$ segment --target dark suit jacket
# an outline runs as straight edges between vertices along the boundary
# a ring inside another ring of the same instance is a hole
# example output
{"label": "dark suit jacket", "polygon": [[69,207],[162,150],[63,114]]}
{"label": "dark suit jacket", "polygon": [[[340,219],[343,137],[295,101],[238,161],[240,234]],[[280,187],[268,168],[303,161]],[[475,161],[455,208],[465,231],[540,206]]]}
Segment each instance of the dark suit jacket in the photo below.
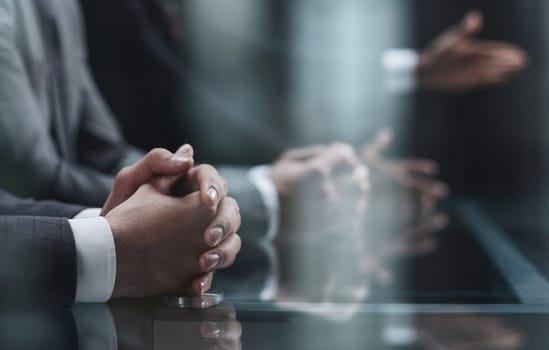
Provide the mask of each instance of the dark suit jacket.
{"label": "dark suit jacket", "polygon": [[76,254],[74,236],[66,217],[72,217],[82,210],[82,207],[62,204],[53,202],[35,202],[31,200],[22,200],[0,190],[0,308],[5,308],[24,305],[34,305],[42,307],[57,306],[69,306],[73,304],[76,288]]}
{"label": "dark suit jacket", "polygon": [[89,50],[89,60],[92,72],[100,90],[119,121],[125,137],[131,143],[145,149],[156,147],[177,148],[183,140],[192,143],[191,135],[181,133],[188,129],[180,124],[185,121],[178,117],[181,94],[181,60],[173,27],[159,0],[80,0],[83,9]]}

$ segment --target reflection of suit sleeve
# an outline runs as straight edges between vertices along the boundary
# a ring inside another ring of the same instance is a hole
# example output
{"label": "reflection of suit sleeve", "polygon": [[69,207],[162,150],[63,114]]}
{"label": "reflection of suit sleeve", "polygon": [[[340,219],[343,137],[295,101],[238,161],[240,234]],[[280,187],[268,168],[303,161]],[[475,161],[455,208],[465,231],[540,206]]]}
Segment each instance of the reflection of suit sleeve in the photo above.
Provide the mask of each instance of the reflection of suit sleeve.
{"label": "reflection of suit sleeve", "polygon": [[268,241],[272,238],[271,230],[273,221],[277,222],[278,218],[268,207],[268,202],[258,183],[254,181],[249,168],[225,167],[219,167],[220,173],[227,181],[229,188],[229,195],[237,200],[241,211],[242,223],[239,233],[242,238],[242,248],[233,266],[228,269],[216,273],[213,288],[232,298],[239,299],[270,299],[276,291],[277,268],[273,250]]}
{"label": "reflection of suit sleeve", "polygon": [[[37,198],[55,198],[63,201],[98,206],[105,200],[112,185],[113,176],[105,173],[107,163],[111,162],[109,172],[116,172],[116,167],[127,159],[126,149],[112,143],[107,135],[104,142],[92,137],[98,135],[99,128],[107,123],[99,124],[92,130],[87,127],[93,123],[91,118],[84,122],[82,135],[93,135],[82,140],[88,145],[94,145],[98,148],[91,153],[82,152],[81,163],[68,162],[60,156],[46,119],[31,85],[30,70],[37,67],[28,67],[24,64],[23,55],[15,40],[32,34],[26,33],[21,18],[28,20],[36,19],[28,8],[29,3],[10,0],[0,0],[0,183],[7,189],[21,196],[31,196]],[[84,86],[83,93],[91,96],[84,102],[83,113],[95,111],[91,106],[92,88]],[[106,135],[114,132],[103,128],[102,133]],[[98,154],[103,151],[103,158]],[[103,168],[97,166],[102,162]]]}
{"label": "reflection of suit sleeve", "polygon": [[[32,309],[3,311],[0,315],[0,336],[2,349],[34,349],[39,348],[60,350],[79,349],[79,335],[73,318],[70,310],[51,310],[32,308]],[[36,344],[43,344],[41,347]]]}
{"label": "reflection of suit sleeve", "polygon": [[68,220],[59,218],[0,216],[0,307],[19,305],[61,306],[68,307],[73,303],[75,295],[77,279],[76,268],[76,252],[74,238]]}

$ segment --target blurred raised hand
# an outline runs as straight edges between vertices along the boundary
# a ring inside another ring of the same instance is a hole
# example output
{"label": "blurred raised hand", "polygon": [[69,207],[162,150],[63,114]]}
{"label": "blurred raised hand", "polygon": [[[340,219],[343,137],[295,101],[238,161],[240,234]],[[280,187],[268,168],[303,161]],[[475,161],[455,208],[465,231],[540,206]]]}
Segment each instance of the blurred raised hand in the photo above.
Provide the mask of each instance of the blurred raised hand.
{"label": "blurred raised hand", "polygon": [[429,88],[457,92],[463,92],[490,85],[496,85],[504,83],[512,76],[524,70],[528,63],[528,54],[518,46],[503,42],[481,40],[475,37],[481,32],[483,25],[483,15],[478,11],[474,10],[467,13],[461,22],[446,31],[437,38],[424,50],[420,54],[420,61],[417,76],[420,85]]}

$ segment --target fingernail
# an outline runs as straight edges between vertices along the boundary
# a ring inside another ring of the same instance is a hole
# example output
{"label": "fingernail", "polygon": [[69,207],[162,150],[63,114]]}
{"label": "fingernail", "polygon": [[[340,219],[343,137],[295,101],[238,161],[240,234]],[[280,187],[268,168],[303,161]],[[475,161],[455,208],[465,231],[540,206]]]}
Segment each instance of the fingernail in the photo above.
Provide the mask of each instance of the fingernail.
{"label": "fingernail", "polygon": [[210,230],[209,233],[210,246],[212,247],[216,247],[220,243],[222,239],[224,234],[224,230],[220,227],[215,227]]}
{"label": "fingernail", "polygon": [[207,281],[204,279],[202,279],[199,281],[201,294],[203,294],[205,292],[206,288]]}
{"label": "fingernail", "polygon": [[187,157],[177,156],[173,156],[171,159],[171,160],[176,166],[180,166],[189,163],[191,160],[191,158]]}
{"label": "fingernail", "polygon": [[217,199],[218,195],[217,191],[214,187],[210,187],[207,192],[208,195],[211,200],[215,203]]}
{"label": "fingernail", "polygon": [[192,148],[190,145],[186,144],[187,145],[183,145],[177,152],[179,154],[189,154],[191,152]]}
{"label": "fingernail", "polygon": [[219,254],[215,253],[211,254],[206,255],[206,266],[207,270],[212,270],[216,268],[219,264],[221,259]]}

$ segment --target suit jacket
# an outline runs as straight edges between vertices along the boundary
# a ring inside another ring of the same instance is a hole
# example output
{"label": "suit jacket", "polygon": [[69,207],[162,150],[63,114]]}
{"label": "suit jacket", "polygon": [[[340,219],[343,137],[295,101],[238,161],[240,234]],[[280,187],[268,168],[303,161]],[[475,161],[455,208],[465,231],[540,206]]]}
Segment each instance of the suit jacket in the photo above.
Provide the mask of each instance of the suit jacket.
{"label": "suit jacket", "polygon": [[0,308],[7,308],[15,306],[27,306],[31,305],[43,307],[60,306],[68,307],[73,303],[76,290],[76,251],[73,233],[66,217],[72,217],[82,210],[82,207],[52,202],[38,202],[20,199],[0,190]]}
{"label": "suit jacket", "polygon": [[[51,199],[91,206],[101,206],[107,197],[114,179],[114,175],[121,167],[138,159],[143,154],[125,142],[113,117],[98,91],[88,69],[80,9],[75,0],[0,0],[0,186],[20,196],[30,196],[41,199]],[[228,181],[232,196],[239,202],[243,218],[242,231],[243,235],[261,236],[267,228],[267,213],[258,191],[246,176],[248,169],[226,168],[222,172]]]}
{"label": "suit jacket", "polygon": [[63,201],[97,206],[103,203],[112,185],[113,176],[121,167],[138,159],[142,154],[125,143],[114,120],[99,94],[87,68],[82,29],[78,6],[70,0],[0,0],[0,185],[18,195],[40,198],[54,198]]}

